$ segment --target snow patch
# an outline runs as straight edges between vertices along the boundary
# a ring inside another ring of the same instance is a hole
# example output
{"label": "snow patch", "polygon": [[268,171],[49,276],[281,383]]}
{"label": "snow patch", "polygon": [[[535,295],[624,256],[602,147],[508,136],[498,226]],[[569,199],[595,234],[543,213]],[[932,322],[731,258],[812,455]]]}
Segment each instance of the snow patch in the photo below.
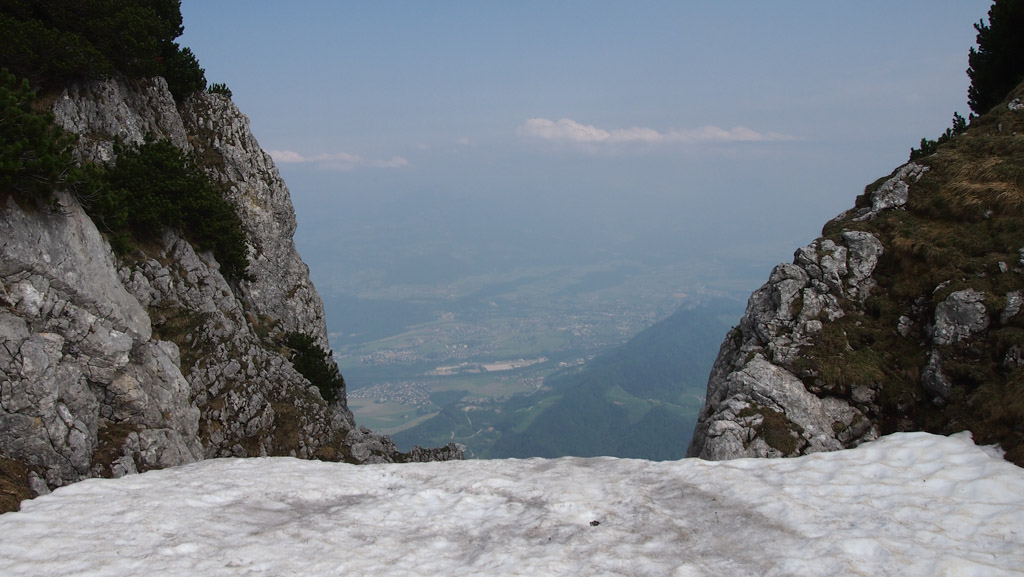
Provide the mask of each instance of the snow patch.
{"label": "snow patch", "polygon": [[560,575],[901,575],[1022,575],[1024,564],[1024,472],[989,449],[976,447],[968,436],[943,437],[921,433],[891,435],[851,450],[787,459],[687,460],[664,462],[607,458],[528,459],[356,466],[284,458],[218,459],[111,480],[87,480],[24,503],[22,512],[0,516],[0,573],[7,576],[88,574],[100,577],[131,574],[168,575],[375,575],[379,576]]}

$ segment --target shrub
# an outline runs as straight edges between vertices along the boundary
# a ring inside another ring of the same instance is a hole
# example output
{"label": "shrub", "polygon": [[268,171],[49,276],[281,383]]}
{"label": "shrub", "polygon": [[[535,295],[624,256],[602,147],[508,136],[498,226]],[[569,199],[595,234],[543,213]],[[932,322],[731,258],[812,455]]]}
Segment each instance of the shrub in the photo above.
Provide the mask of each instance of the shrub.
{"label": "shrub", "polygon": [[0,28],[5,32],[0,38],[0,55],[5,66],[17,75],[28,79],[33,86],[46,88],[72,81],[106,77],[113,72],[113,64],[84,38],[73,32],[57,30],[38,20],[22,20],[5,13],[0,13]]}
{"label": "shrub", "polygon": [[216,94],[220,94],[224,95],[230,99],[232,96],[232,92],[225,83],[212,83],[207,89],[208,93]]}
{"label": "shrub", "polygon": [[205,77],[192,52],[173,42],[183,31],[179,0],[5,0],[0,6],[0,27],[5,31],[0,37],[0,58],[16,74],[29,79],[33,86],[51,88],[77,81],[108,77],[116,71],[133,78],[164,76],[176,98],[180,98],[206,87]]}
{"label": "shrub", "polygon": [[26,79],[19,80],[5,68],[0,70],[0,199],[12,194],[19,198],[43,201],[49,198],[54,191],[63,187],[76,178],[77,172],[71,156],[71,149],[75,141],[75,137],[63,131],[54,123],[52,113],[36,111],[33,107],[35,95]]}
{"label": "shrub", "polygon": [[937,152],[939,146],[947,142],[953,138],[963,133],[967,130],[967,120],[954,111],[951,129],[947,128],[945,132],[936,140],[932,140],[924,138],[921,138],[920,149],[911,149],[909,160],[913,161],[923,157],[928,156]]}
{"label": "shrub", "polygon": [[148,139],[140,146],[116,145],[117,161],[111,166],[97,170],[88,192],[81,195],[83,205],[99,226],[109,234],[114,248],[123,252],[130,244],[130,239],[146,240],[167,227],[180,230],[184,237],[201,248],[212,250],[227,278],[248,279],[246,237],[234,207],[222,197],[217,188],[191,155],[180,150],[169,141]]}
{"label": "shrub", "polygon": [[202,91],[206,85],[205,71],[200,67],[197,59],[189,48],[182,48],[176,43],[171,43],[171,47],[166,52],[163,69],[160,75],[167,81],[170,92],[179,100],[185,96]]}
{"label": "shrub", "polygon": [[317,344],[313,337],[299,333],[288,333],[284,339],[284,344],[292,350],[289,358],[296,370],[317,387],[325,401],[332,403],[338,401],[345,388],[345,382],[336,365],[331,359],[331,353],[325,350]]}
{"label": "shrub", "polygon": [[971,48],[969,55],[969,66],[967,73],[971,80],[968,94],[970,107],[977,114],[986,113],[1005,98],[1008,93],[1024,78],[1024,16],[1024,0],[996,0],[988,11],[989,25],[982,22],[975,23],[977,49]]}

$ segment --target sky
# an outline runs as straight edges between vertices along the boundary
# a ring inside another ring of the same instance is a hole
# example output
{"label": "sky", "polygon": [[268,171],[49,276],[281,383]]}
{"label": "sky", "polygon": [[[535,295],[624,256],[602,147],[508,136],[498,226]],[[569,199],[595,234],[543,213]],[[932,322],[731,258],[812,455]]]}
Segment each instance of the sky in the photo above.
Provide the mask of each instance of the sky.
{"label": "sky", "polygon": [[581,458],[469,461],[360,466],[285,458],[217,459],[115,479],[89,479],[23,503],[21,512],[0,515],[0,573],[9,577],[48,575],[275,576],[344,575],[405,576],[643,576],[708,577],[859,575],[912,577],[1024,575],[1024,474],[992,449],[976,447],[965,432],[949,438],[922,433],[901,433],[848,450],[790,459],[743,459],[715,462],[694,459],[666,462],[605,458]]}
{"label": "sky", "polygon": [[232,0],[182,0],[185,34],[178,40],[196,53],[209,81],[227,83],[263,148],[271,152],[291,191],[299,219],[298,248],[316,272],[331,256],[320,248],[342,243],[337,231],[371,218],[375,208],[426,198],[451,209],[454,224],[467,202],[481,207],[465,219],[500,218],[520,207],[548,216],[545,222],[601,243],[607,230],[625,237],[643,235],[685,254],[742,263],[735,273],[765,277],[773,264],[791,260],[793,251],[817,237],[825,221],[851,206],[865,186],[901,165],[922,137],[936,138],[949,124],[955,110],[966,117],[967,55],[975,40],[974,23],[987,17],[988,0],[631,2],[588,1],[446,2],[379,2]]}

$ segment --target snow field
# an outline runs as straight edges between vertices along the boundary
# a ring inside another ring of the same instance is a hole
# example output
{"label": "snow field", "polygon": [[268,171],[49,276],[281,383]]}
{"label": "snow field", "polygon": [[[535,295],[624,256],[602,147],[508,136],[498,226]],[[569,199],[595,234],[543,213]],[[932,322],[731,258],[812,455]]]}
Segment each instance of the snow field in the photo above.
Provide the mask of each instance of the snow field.
{"label": "snow field", "polygon": [[112,480],[91,479],[24,503],[22,512],[0,515],[0,575],[162,576],[291,575],[459,576],[642,575],[660,576],[763,575],[981,576],[1024,575],[1024,472],[962,434],[947,438],[920,432],[889,436],[852,450],[812,455],[796,459],[656,462],[608,458],[536,459],[360,466],[282,458],[214,460]]}

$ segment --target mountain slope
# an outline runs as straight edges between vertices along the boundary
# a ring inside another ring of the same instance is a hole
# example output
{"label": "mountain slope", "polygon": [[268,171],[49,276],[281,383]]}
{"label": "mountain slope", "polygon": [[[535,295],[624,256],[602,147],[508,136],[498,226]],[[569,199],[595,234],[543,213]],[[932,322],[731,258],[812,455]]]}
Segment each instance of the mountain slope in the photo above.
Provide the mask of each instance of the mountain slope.
{"label": "mountain slope", "polygon": [[1019,85],[998,107],[971,122],[965,133],[950,138],[933,153],[903,166],[868,187],[853,208],[825,225],[822,238],[796,252],[794,263],[777,266],[767,283],[752,296],[740,326],[727,337],[708,383],[707,404],[703,410],[688,454],[713,459],[747,456],[788,456],[849,447],[894,431],[924,430],[943,434],[970,429],[980,442],[1001,444],[1010,460],[1024,466],[1024,314],[1024,106],[1024,85]]}
{"label": "mountain slope", "polygon": [[[319,361],[336,379],[335,401],[300,371],[295,342],[308,343],[311,351],[328,346],[323,306],[292,240],[296,224],[290,195],[273,162],[250,133],[248,120],[225,95],[197,91],[172,95],[164,77],[130,77],[108,70],[97,79],[45,83],[48,91],[27,106],[7,106],[11,98],[25,98],[28,93],[11,90],[4,74],[4,112],[19,122],[43,119],[74,135],[73,157],[93,174],[116,168],[119,157],[155,142],[194,161],[241,221],[248,275],[234,276],[178,223],[155,222],[115,254],[110,241],[117,236],[107,222],[89,217],[105,199],[84,175],[80,182],[54,181],[53,190],[39,191],[35,202],[14,188],[0,191],[0,493],[18,497],[2,500],[6,507],[26,494],[43,494],[59,486],[96,476],[118,476],[215,457],[285,455],[360,463],[459,457],[454,445],[438,451],[399,452],[391,440],[355,425],[338,371],[324,350]],[[5,6],[2,16],[20,18],[31,28],[48,25],[28,17],[74,9],[101,20],[90,8],[69,1],[22,13]],[[119,193],[139,196],[147,180],[161,180],[160,174],[142,175]],[[148,7],[119,3],[105,7],[156,18]],[[198,217],[198,227],[216,226],[208,206]],[[5,177],[19,158],[4,158]],[[17,150],[21,143],[4,140],[5,150]],[[31,110],[51,109],[52,118]],[[92,77],[72,72],[72,78]]]}

